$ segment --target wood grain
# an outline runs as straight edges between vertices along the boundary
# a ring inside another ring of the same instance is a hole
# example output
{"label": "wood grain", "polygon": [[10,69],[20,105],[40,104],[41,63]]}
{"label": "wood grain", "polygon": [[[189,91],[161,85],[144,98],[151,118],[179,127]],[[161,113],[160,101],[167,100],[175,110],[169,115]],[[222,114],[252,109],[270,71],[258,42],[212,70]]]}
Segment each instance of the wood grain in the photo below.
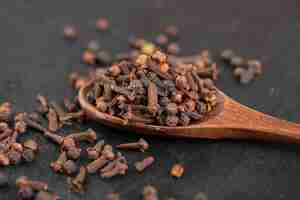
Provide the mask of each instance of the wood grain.
{"label": "wood grain", "polygon": [[221,92],[219,90],[219,96],[220,102],[215,112],[204,121],[198,122],[188,126],[171,127],[150,125],[141,123],[131,123],[117,117],[112,116],[108,114],[99,112],[97,109],[86,100],[86,96],[91,84],[89,84],[79,90],[79,102],[89,118],[93,119],[103,124],[120,129],[125,129],[142,134],[147,134],[171,137],[184,137],[195,138],[218,139],[253,139],[257,140],[281,142],[296,143],[300,143],[300,125],[273,117],[262,113],[245,106],[235,101]]}

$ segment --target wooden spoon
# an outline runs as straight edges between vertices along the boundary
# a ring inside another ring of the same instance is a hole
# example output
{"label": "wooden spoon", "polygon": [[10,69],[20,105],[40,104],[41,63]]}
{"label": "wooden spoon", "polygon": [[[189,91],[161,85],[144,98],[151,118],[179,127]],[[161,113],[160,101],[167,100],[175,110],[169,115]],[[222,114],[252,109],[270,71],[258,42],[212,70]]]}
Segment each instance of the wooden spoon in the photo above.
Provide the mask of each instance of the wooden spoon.
{"label": "wooden spoon", "polygon": [[212,113],[200,122],[195,122],[188,126],[183,126],[173,127],[152,125],[140,123],[128,122],[125,120],[99,111],[91,104],[86,99],[87,93],[91,88],[92,83],[90,83],[80,89],[79,94],[79,101],[83,109],[88,117],[106,125],[120,129],[133,131],[143,134],[147,134],[163,136],[216,139],[258,139],[266,141],[270,141],[296,143],[300,143],[300,124],[293,123],[276,118],[262,113],[245,106],[235,101],[218,90],[218,105]]}

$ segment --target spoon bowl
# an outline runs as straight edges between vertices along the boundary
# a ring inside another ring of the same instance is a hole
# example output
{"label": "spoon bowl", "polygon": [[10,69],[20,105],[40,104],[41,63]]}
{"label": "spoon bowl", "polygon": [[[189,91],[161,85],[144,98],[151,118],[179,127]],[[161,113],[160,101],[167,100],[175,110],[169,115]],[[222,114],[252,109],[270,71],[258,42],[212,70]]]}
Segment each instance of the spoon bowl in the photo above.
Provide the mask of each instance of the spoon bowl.
{"label": "spoon bowl", "polygon": [[91,119],[114,128],[131,131],[141,134],[155,135],[169,137],[183,137],[194,138],[217,139],[257,139],[267,141],[287,142],[294,143],[300,143],[300,125],[273,117],[254,110],[235,101],[219,90],[217,90],[218,93],[217,98],[218,100],[217,105],[212,112],[207,115],[203,120],[194,122],[187,126],[178,126],[174,127],[153,125],[136,122],[127,121],[121,118],[109,115],[109,114],[98,111],[95,106],[89,103],[87,99],[87,94],[91,89],[93,83],[92,81],[79,89],[79,102],[87,117]]}

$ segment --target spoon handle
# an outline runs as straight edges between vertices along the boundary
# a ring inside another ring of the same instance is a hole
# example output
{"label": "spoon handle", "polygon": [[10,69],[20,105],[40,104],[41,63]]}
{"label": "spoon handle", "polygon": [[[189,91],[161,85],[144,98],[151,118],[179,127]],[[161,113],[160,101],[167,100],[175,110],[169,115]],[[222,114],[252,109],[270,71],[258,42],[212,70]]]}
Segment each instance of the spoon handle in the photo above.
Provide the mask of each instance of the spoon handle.
{"label": "spoon handle", "polygon": [[232,99],[228,98],[224,103],[224,110],[217,116],[213,120],[209,120],[208,123],[205,123],[205,126],[212,126],[217,124],[220,127],[224,128],[222,134],[220,130],[217,131],[215,139],[227,138],[236,139],[256,139],[260,140],[281,142],[296,143],[300,143],[300,124],[290,122],[273,117],[262,113],[240,104]]}

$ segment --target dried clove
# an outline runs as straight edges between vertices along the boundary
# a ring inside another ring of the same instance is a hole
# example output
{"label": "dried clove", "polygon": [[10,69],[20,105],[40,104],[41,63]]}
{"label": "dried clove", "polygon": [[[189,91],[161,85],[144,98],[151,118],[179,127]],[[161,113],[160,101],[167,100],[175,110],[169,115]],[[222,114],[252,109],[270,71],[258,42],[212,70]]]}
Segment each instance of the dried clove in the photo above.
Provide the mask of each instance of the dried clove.
{"label": "dried clove", "polygon": [[56,161],[51,163],[50,166],[54,171],[54,172],[61,173],[63,172],[63,166],[65,162],[66,162],[68,158],[67,159],[67,155],[65,151],[63,151],[59,156],[57,160]]}
{"label": "dried clove", "polygon": [[5,102],[1,104],[0,105],[0,113],[3,114],[11,114],[12,112],[12,104],[9,102]]}
{"label": "dried clove", "polygon": [[145,140],[142,138],[140,138],[137,142],[129,143],[121,144],[117,145],[117,148],[122,149],[137,149],[143,152],[149,149],[149,143]]}
{"label": "dried clove", "polygon": [[23,144],[23,147],[29,149],[33,151],[38,151],[38,145],[36,141],[31,139],[26,140]]}
{"label": "dried clove", "polygon": [[36,153],[31,149],[25,149],[22,153],[22,157],[24,161],[29,162],[33,162],[36,158]]}
{"label": "dried clove", "polygon": [[150,185],[148,185],[144,187],[143,190],[142,194],[143,196],[143,200],[157,200],[159,199],[158,195],[158,191],[157,190],[154,186]]}
{"label": "dried clove", "polygon": [[31,187],[34,191],[40,191],[42,190],[47,191],[48,189],[48,184],[44,182],[40,181],[35,181],[31,180],[27,177],[26,176],[22,176],[18,178],[17,178],[16,182],[16,186],[19,188],[27,187]]}
{"label": "dried clove", "polygon": [[6,166],[10,165],[10,161],[7,155],[2,153],[0,153],[0,166]]}
{"label": "dried clove", "polygon": [[92,129],[90,128],[86,130],[87,131],[77,133],[73,133],[67,136],[67,137],[72,138],[77,142],[84,141],[86,141],[92,143],[96,141],[97,139],[97,135],[95,131]]}
{"label": "dried clove", "polygon": [[109,171],[108,171],[101,173],[101,177],[104,178],[111,178],[118,175],[125,175],[128,169],[128,165],[125,163],[117,162],[115,166]]}
{"label": "dried clove", "polygon": [[98,19],[96,23],[96,26],[97,30],[104,32],[102,31],[107,31],[109,28],[109,22],[106,18],[102,17]]}
{"label": "dried clove", "polygon": [[148,109],[151,114],[155,115],[158,110],[158,101],[157,86],[152,82],[150,82],[148,86]]}
{"label": "dried clove", "polygon": [[9,163],[15,165],[19,164],[22,160],[22,152],[19,152],[15,150],[10,150],[7,154],[8,160],[9,158]]}
{"label": "dried clove", "polygon": [[75,162],[71,160],[67,160],[67,161],[63,163],[62,168],[64,173],[68,175],[71,175],[77,173],[78,169],[78,168]]}
{"label": "dried clove", "polygon": [[101,155],[100,157],[90,163],[86,166],[87,173],[91,174],[95,173],[101,168],[106,165],[109,161],[109,160],[105,155]]}
{"label": "dried clove", "polygon": [[105,143],[104,140],[99,140],[101,141],[98,141],[96,145],[93,147],[89,147],[86,149],[88,157],[88,158],[93,160],[97,159],[100,155],[103,149]]}
{"label": "dried clove", "polygon": [[72,160],[76,160],[80,158],[82,150],[79,148],[75,146],[71,147],[66,148],[67,157]]}
{"label": "dried clove", "polygon": [[119,152],[118,152],[115,160],[114,160],[110,162],[104,167],[100,170],[101,173],[105,173],[110,171],[120,162],[126,164],[127,164],[127,161],[125,157]]}
{"label": "dried clove", "polygon": [[134,167],[135,165],[135,167],[138,172],[142,172],[147,168],[149,167],[154,163],[155,159],[153,156],[150,156],[141,161],[135,162]]}
{"label": "dried clove", "polygon": [[96,64],[96,58],[97,60],[96,55],[94,52],[86,50],[83,54],[82,57],[83,64],[84,63],[88,65],[92,65]]}
{"label": "dried clove", "polygon": [[35,194],[32,188],[28,186],[26,186],[19,188],[19,189],[17,193],[17,199],[20,200],[30,200],[34,198]]}
{"label": "dried clove", "polygon": [[53,108],[50,107],[47,115],[48,119],[48,127],[49,131],[54,132],[55,132],[59,129],[59,125],[58,116],[56,112]]}
{"label": "dried clove", "polygon": [[66,25],[63,30],[64,38],[68,40],[74,40],[78,38],[78,32],[76,28],[74,27],[76,26],[70,25]]}
{"label": "dried clove", "polygon": [[78,175],[73,179],[72,179],[69,181],[70,185],[70,189],[75,192],[82,193],[84,190],[84,184],[86,181],[87,175],[87,171],[85,167],[80,167]]}
{"label": "dried clove", "polygon": [[115,155],[113,151],[113,147],[111,145],[105,144],[107,145],[104,145],[103,149],[101,153],[101,154],[109,160],[111,160],[115,159]]}
{"label": "dried clove", "polygon": [[41,95],[42,94],[38,94],[36,98],[39,104],[37,108],[37,111],[42,114],[46,114],[48,112],[49,108],[49,106],[48,101],[46,97]]}
{"label": "dried clove", "polygon": [[177,178],[181,178],[184,172],[184,167],[180,164],[176,164],[172,166],[170,173],[170,175]]}
{"label": "dried clove", "polygon": [[177,38],[179,35],[179,31],[178,27],[177,27],[174,25],[170,25],[166,27],[165,27],[164,31],[166,34],[167,35],[172,38]]}
{"label": "dried clove", "polygon": [[233,50],[229,49],[226,49],[221,52],[221,57],[224,61],[229,62],[230,62],[230,60],[234,57],[235,53],[234,54]]}
{"label": "dried clove", "polygon": [[68,97],[64,97],[64,105],[68,112],[75,112],[77,108],[77,104],[76,103],[71,101]]}
{"label": "dried clove", "polygon": [[174,55],[178,55],[180,52],[180,48],[178,44],[174,42],[173,42],[169,44],[167,48],[167,52],[170,54]]}

